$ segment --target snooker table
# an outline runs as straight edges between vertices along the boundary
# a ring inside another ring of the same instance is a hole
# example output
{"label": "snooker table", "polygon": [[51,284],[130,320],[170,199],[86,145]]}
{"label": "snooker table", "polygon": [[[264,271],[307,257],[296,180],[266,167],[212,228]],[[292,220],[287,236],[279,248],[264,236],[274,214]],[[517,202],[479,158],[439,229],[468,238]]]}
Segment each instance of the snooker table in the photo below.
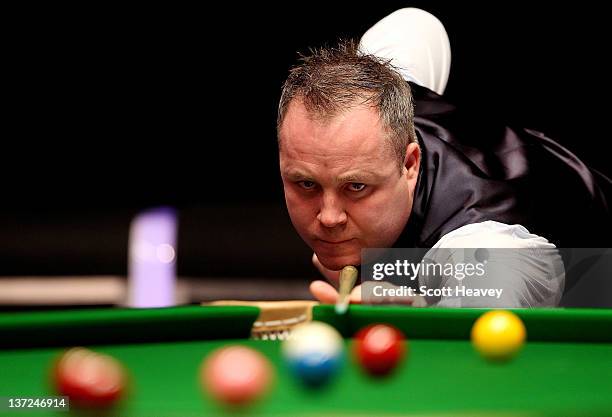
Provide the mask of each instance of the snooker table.
{"label": "snooker table", "polygon": [[[337,316],[332,306],[318,305],[312,308],[312,318],[334,325],[343,335],[349,348],[353,342],[351,336],[363,325],[379,322],[390,323],[403,330],[408,339],[409,353],[406,360],[387,379],[373,379],[365,375],[348,354],[343,369],[330,384],[320,389],[309,389],[292,377],[281,358],[279,341],[249,339],[251,328],[259,313],[259,308],[252,306],[188,306],[154,309],[94,309],[0,314],[0,397],[54,396],[48,376],[54,360],[67,347],[84,346],[115,356],[129,371],[131,382],[125,398],[114,409],[57,411],[36,409],[24,410],[0,410],[0,416],[47,416],[92,415],[136,417],[247,416],[362,416],[563,415],[612,415],[612,311],[589,309],[550,309],[514,310],[525,322],[529,339],[519,355],[508,363],[490,363],[479,357],[469,342],[470,327],[484,309],[450,309],[352,305],[344,316]],[[229,344],[239,344],[253,347],[267,356],[277,370],[275,384],[266,397],[244,409],[229,409],[213,401],[199,389],[198,372],[203,358],[214,349]]]}

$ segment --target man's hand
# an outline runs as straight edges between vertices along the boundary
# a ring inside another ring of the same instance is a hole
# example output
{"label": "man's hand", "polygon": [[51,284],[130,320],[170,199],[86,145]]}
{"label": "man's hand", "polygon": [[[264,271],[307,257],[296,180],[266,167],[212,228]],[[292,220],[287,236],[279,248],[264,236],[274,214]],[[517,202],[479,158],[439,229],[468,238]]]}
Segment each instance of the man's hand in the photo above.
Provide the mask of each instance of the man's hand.
{"label": "man's hand", "polygon": [[[319,260],[316,254],[313,254],[312,261],[315,266],[327,280],[334,285],[331,285],[325,281],[319,280],[312,282],[310,286],[310,290],[314,297],[323,303],[330,304],[335,304],[339,295],[337,289],[339,282],[340,271],[331,270],[323,266]],[[351,292],[349,298],[349,302],[358,304],[361,303],[361,297],[360,286],[356,286]]]}
{"label": "man's hand", "polygon": [[[322,303],[327,304],[335,304],[338,299],[339,295],[338,290],[328,283],[324,281],[320,280],[315,280],[310,285],[310,291],[315,298]],[[361,286],[359,285],[354,287],[350,294],[349,299],[349,303],[354,304],[361,304]]]}
{"label": "man's hand", "polygon": [[[310,291],[314,297],[322,303],[327,304],[335,304],[339,295],[337,289],[339,279],[340,271],[336,271],[325,268],[320,262],[315,254],[313,253],[312,262],[326,279],[334,285],[321,280],[313,281],[310,286]],[[384,304],[397,304],[412,305],[416,307],[422,307],[427,305],[423,297],[419,296],[412,297],[404,296],[402,297],[374,297],[372,300],[373,303]],[[362,304],[362,285],[357,285],[352,290],[349,297],[350,304]],[[376,282],[366,282],[367,286],[380,285],[387,287],[393,286],[393,284]]]}

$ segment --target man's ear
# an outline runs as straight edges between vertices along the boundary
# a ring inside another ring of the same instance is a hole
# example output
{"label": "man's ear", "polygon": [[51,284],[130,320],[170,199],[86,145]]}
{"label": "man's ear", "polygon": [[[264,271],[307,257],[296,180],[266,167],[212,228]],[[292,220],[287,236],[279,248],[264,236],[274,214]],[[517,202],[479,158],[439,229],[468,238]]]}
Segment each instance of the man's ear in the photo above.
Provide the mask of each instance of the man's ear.
{"label": "man's ear", "polygon": [[406,175],[408,180],[416,179],[418,175],[419,171],[421,155],[420,148],[417,142],[409,143],[407,147],[406,156],[404,162],[404,168],[407,170]]}

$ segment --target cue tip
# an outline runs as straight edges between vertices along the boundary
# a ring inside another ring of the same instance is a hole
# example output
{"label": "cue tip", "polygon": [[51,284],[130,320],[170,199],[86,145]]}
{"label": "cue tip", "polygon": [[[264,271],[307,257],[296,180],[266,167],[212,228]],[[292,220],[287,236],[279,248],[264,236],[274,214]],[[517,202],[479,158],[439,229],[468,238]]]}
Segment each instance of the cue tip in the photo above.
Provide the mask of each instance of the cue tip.
{"label": "cue tip", "polygon": [[348,302],[344,301],[346,302],[342,302],[335,305],[335,310],[336,314],[342,315],[346,313],[348,309]]}

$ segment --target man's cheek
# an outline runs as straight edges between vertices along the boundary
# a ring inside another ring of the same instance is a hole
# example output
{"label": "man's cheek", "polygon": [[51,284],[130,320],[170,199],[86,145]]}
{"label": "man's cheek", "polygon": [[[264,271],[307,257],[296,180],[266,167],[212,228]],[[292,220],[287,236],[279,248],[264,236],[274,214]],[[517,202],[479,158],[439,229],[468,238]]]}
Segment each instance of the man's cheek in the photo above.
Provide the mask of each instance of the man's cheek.
{"label": "man's cheek", "polygon": [[297,213],[301,211],[302,210],[304,205],[300,198],[296,195],[295,191],[289,190],[286,189],[285,196],[286,203],[288,208],[289,212]]}
{"label": "man's cheek", "polygon": [[289,210],[297,214],[304,216],[313,216],[313,212],[316,216],[317,207],[311,199],[304,198],[299,192],[292,191],[286,194],[286,201],[288,209]]}
{"label": "man's cheek", "polygon": [[316,217],[316,214],[312,206],[303,202],[299,200],[293,200],[287,199],[287,208],[292,221],[295,227],[299,229],[306,229],[313,222]]}
{"label": "man's cheek", "polygon": [[384,220],[384,213],[379,212],[376,206],[368,205],[362,205],[355,207],[353,207],[349,214],[352,219],[359,225],[362,230],[366,230],[376,228],[376,224]]}

